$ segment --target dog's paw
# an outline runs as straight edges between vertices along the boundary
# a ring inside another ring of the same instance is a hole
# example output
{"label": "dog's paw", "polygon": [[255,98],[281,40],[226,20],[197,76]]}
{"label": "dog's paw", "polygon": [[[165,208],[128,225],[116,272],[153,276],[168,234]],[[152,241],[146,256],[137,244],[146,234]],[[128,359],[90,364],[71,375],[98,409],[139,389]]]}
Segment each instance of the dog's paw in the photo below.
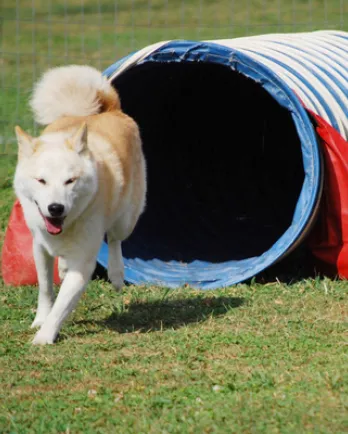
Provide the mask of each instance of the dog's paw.
{"label": "dog's paw", "polygon": [[115,289],[118,290],[118,291],[122,289],[124,285],[124,274],[123,270],[115,270],[115,271],[108,273],[109,277],[110,280]]}
{"label": "dog's paw", "polygon": [[33,345],[40,345],[53,344],[55,339],[55,336],[50,332],[48,332],[42,329],[40,329],[36,334],[32,342]]}
{"label": "dog's paw", "polygon": [[51,306],[47,306],[49,307],[42,309],[36,313],[36,315],[32,324],[31,323],[31,328],[37,328],[42,326],[50,312],[51,308]]}
{"label": "dog's paw", "polygon": [[37,328],[41,327],[44,322],[46,318],[42,317],[35,317],[35,318],[30,328]]}

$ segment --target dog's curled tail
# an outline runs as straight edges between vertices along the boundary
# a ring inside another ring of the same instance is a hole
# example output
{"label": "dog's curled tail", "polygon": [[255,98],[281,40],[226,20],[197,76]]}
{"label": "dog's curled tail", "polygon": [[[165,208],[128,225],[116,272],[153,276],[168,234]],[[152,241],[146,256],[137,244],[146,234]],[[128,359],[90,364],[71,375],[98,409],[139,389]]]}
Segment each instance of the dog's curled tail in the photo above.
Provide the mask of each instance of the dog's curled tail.
{"label": "dog's curled tail", "polygon": [[47,71],[37,83],[34,89],[30,104],[37,122],[42,125],[47,125],[60,118],[66,116],[87,116],[113,110],[120,109],[120,101],[117,92],[102,74],[97,69],[87,66],[70,65],[56,68]]}

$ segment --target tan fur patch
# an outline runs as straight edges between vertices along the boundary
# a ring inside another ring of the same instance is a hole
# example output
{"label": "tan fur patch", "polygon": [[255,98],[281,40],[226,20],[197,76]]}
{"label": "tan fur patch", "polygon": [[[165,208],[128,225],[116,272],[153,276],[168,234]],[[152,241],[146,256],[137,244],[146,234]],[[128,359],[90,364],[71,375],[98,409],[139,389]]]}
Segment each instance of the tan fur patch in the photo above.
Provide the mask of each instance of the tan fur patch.
{"label": "tan fur patch", "polygon": [[39,151],[43,144],[42,141],[41,142],[39,138],[35,139],[34,140],[33,153],[37,153]]}
{"label": "tan fur patch", "polygon": [[100,113],[113,111],[114,110],[120,110],[121,107],[119,97],[117,92],[113,89],[113,91],[108,94],[105,93],[99,90],[97,92],[97,96],[99,101],[101,102]]}

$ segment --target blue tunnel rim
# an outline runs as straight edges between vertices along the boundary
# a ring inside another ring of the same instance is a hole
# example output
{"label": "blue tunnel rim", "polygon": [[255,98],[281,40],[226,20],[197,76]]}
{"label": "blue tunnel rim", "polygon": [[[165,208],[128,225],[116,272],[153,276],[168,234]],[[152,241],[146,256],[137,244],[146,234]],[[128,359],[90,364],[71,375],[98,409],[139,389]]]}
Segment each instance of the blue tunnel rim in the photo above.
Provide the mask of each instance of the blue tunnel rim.
{"label": "blue tunnel rim", "polygon": [[[304,177],[302,188],[298,198],[292,222],[286,231],[269,249],[259,256],[238,261],[230,261],[214,264],[196,260],[188,264],[184,264],[174,261],[166,262],[156,259],[146,261],[139,259],[130,259],[124,258],[125,266],[125,280],[134,284],[152,284],[170,287],[178,287],[185,284],[202,289],[212,289],[229,286],[250,279],[282,258],[301,237],[312,218],[320,194],[321,166],[321,159],[319,143],[310,117],[297,96],[286,83],[269,68],[239,50],[220,45],[214,42],[202,42],[183,40],[175,40],[164,44],[138,62],[126,69],[121,74],[125,74],[129,69],[148,62],[157,63],[186,62],[215,63],[229,67],[232,71],[240,73],[261,85],[277,102],[291,113],[295,127],[301,143]],[[103,72],[113,82],[115,74],[122,64],[133,55],[131,54],[112,65]],[[102,266],[107,267],[107,246],[104,242],[98,256],[98,261]]]}

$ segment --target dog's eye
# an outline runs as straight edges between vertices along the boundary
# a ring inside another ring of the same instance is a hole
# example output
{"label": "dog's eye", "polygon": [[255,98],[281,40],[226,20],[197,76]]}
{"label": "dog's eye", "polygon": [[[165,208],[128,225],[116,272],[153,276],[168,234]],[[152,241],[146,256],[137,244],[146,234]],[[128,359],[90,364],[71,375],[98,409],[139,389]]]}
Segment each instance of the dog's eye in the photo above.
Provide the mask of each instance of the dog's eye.
{"label": "dog's eye", "polygon": [[71,178],[67,180],[67,182],[66,180],[64,184],[67,185],[71,184],[75,182],[77,178]]}
{"label": "dog's eye", "polygon": [[42,178],[37,178],[39,179],[35,179],[41,184],[46,185],[46,181]]}

